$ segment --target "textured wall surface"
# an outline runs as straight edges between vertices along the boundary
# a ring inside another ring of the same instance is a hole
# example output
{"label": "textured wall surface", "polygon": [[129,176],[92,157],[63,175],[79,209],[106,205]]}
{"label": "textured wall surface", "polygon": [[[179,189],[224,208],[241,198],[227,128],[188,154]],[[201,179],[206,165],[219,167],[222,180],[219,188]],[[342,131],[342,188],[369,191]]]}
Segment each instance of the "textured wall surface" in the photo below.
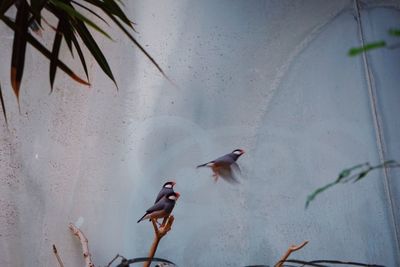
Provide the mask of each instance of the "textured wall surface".
{"label": "textured wall surface", "polygon": [[[130,257],[146,256],[153,238],[153,230],[149,222],[135,223],[151,204],[164,181],[174,178],[181,196],[174,212],[176,219],[171,232],[161,241],[157,256],[167,258],[182,266],[241,266],[253,264],[274,264],[290,244],[311,240],[308,246],[293,256],[299,259],[339,259],[400,266],[399,242],[400,188],[399,171],[375,171],[360,183],[339,186],[321,195],[305,210],[305,199],[312,190],[333,180],[342,168],[368,161],[376,163],[383,159],[400,159],[400,90],[400,49],[382,49],[352,59],[346,55],[348,49],[361,43],[383,39],[394,45],[399,39],[388,35],[387,30],[400,24],[400,4],[396,1],[359,1],[360,10],[351,0],[333,1],[214,1],[203,1],[125,1],[125,10],[137,24],[137,38],[162,66],[177,86],[173,85],[161,76],[150,62],[118,32],[110,31],[116,42],[101,41],[119,86],[119,91],[106,77],[93,59],[89,59],[91,88],[80,87],[59,71],[53,93],[49,95],[48,62],[29,46],[27,51],[25,72],[20,97],[20,114],[9,83],[10,55],[13,33],[0,24],[1,81],[9,118],[8,130],[2,118],[0,133],[0,266],[56,266],[50,245],[56,244],[66,266],[83,266],[80,245],[66,227],[69,222],[77,223],[88,237],[93,258],[98,265],[105,265],[118,253]],[[209,171],[194,166],[241,147],[248,152],[238,160],[242,168],[241,185],[233,186],[221,180],[215,184]],[[69,55],[65,45],[60,56],[79,70],[80,66]],[[49,45],[54,33],[47,27],[42,42]]]}

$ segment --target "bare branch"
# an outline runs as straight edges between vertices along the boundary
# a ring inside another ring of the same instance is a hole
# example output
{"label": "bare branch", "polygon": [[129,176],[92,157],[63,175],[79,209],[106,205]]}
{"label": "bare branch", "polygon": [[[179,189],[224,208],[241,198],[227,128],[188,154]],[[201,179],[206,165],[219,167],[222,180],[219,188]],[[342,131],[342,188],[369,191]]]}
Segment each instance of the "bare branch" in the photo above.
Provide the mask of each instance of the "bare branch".
{"label": "bare branch", "polygon": [[285,262],[292,252],[302,249],[305,245],[307,245],[309,241],[305,241],[301,244],[296,246],[297,245],[291,245],[286,252],[281,258],[274,266],[275,267],[282,267],[284,262]]}
{"label": "bare branch", "polygon": [[58,253],[56,246],[53,244],[53,253],[54,253],[56,258],[58,262],[60,267],[64,267],[64,265],[61,259],[61,258]]}
{"label": "bare branch", "polygon": [[[159,243],[162,237],[164,237],[171,229],[172,225],[174,221],[174,217],[175,216],[171,215],[170,216],[166,218],[165,217],[163,222],[160,227],[158,227],[155,219],[151,219],[154,228],[155,236],[154,240],[148,255],[149,258],[153,258],[157,249]],[[144,267],[149,267],[151,262],[152,261],[149,261],[145,262]]]}
{"label": "bare branch", "polygon": [[89,251],[88,242],[88,240],[80,229],[73,224],[71,222],[69,225],[69,228],[73,233],[75,235],[78,237],[81,243],[82,247],[83,254],[85,262],[85,266],[88,267],[95,267],[95,266],[91,259],[91,255]]}

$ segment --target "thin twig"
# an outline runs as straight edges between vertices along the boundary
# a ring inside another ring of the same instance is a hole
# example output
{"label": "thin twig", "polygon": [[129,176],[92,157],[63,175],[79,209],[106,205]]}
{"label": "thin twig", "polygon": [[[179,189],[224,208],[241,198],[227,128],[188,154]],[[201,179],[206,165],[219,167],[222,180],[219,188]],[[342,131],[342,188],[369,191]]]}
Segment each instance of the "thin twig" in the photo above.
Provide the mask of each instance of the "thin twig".
{"label": "thin twig", "polygon": [[81,230],[73,224],[71,222],[69,225],[69,228],[73,233],[75,235],[78,237],[81,243],[82,247],[83,254],[85,261],[86,267],[95,267],[95,266],[91,259],[91,253],[90,255],[88,244],[88,240]]}
{"label": "thin twig", "polygon": [[113,262],[120,257],[123,259],[126,259],[124,257],[118,254],[109,262],[109,264],[105,267],[110,267]]}
{"label": "thin twig", "polygon": [[282,267],[283,265],[283,264],[291,254],[293,252],[301,249],[306,245],[307,245],[309,241],[305,241],[301,244],[296,246],[297,245],[291,245],[286,252],[281,258],[274,266],[275,267]]}
{"label": "thin twig", "polygon": [[64,265],[61,259],[61,258],[58,253],[56,246],[53,244],[53,252],[60,266],[60,267],[64,267]]}
{"label": "thin twig", "polygon": [[[155,219],[151,219],[153,226],[155,234],[155,237],[148,256],[150,259],[154,257],[156,251],[159,243],[162,237],[164,237],[171,229],[172,225],[174,221],[174,217],[175,216],[171,215],[168,218],[164,219],[164,220],[160,227],[158,227]],[[144,267],[149,267],[151,262],[152,261],[149,261],[145,262]]]}

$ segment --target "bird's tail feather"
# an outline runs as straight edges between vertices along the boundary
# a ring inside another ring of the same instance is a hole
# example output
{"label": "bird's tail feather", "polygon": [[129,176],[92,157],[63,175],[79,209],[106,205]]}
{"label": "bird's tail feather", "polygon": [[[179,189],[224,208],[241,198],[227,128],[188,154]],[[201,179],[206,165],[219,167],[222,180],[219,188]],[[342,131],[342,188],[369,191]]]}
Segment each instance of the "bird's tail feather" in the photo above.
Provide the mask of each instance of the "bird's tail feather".
{"label": "bird's tail feather", "polygon": [[138,223],[144,219],[146,217],[147,213],[144,215],[142,215],[144,216],[140,218],[137,222]]}
{"label": "bird's tail feather", "polygon": [[205,163],[205,164],[198,165],[196,168],[204,167],[209,163]]}

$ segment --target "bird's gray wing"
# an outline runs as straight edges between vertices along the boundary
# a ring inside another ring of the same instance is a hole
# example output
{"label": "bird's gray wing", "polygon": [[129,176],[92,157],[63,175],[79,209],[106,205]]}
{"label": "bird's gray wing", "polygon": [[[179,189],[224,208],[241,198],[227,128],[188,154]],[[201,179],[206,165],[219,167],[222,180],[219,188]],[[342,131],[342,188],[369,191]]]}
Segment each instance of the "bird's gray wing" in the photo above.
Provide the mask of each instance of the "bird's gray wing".
{"label": "bird's gray wing", "polygon": [[156,199],[154,203],[155,204],[161,199],[162,199],[163,196],[166,195],[166,189],[164,188],[162,188],[158,194]]}
{"label": "bird's gray wing", "polygon": [[221,168],[218,170],[218,174],[226,181],[233,184],[238,184],[239,182],[235,176],[235,175],[230,167],[223,167],[225,168]]}
{"label": "bird's gray wing", "polygon": [[241,170],[239,166],[236,162],[235,162],[231,164],[231,167],[233,171],[241,175]]}
{"label": "bird's gray wing", "polygon": [[231,154],[227,154],[225,155],[220,157],[214,160],[215,163],[218,164],[229,164],[229,165],[235,162],[231,156],[229,155]]}
{"label": "bird's gray wing", "polygon": [[147,210],[146,213],[150,213],[164,209],[165,205],[165,201],[159,201]]}

